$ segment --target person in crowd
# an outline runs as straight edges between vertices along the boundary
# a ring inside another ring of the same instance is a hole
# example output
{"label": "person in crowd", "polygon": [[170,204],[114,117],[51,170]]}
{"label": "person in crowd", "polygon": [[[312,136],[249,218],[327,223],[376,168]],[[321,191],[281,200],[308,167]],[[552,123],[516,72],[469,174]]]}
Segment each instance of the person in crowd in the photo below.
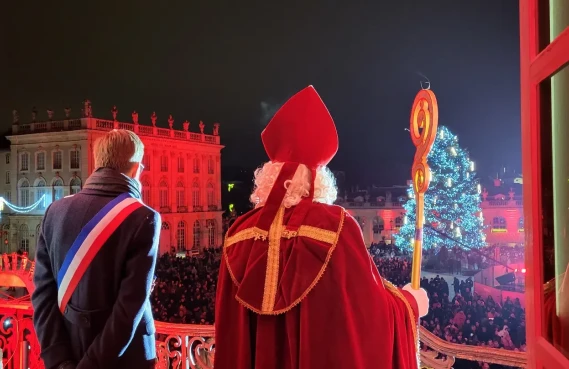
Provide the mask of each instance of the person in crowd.
{"label": "person in crowd", "polygon": [[342,207],[331,205],[336,200],[337,192],[332,174],[326,166],[338,150],[338,136],[331,116],[314,88],[310,86],[293,96],[275,115],[261,135],[269,160],[255,175],[255,189],[251,197],[256,208],[235,221],[226,235],[217,288],[215,318],[216,353],[215,369],[265,369],[325,368],[330,369],[381,367],[385,368],[416,369],[418,365],[416,324],[418,317],[426,314],[428,303],[425,290],[414,290],[407,286],[400,290],[381,278],[368,253],[358,224]]}
{"label": "person in crowd", "polygon": [[41,348],[41,356],[47,369],[154,368],[156,355],[154,322],[149,298],[154,275],[161,224],[160,214],[142,203],[139,176],[143,169],[142,160],[145,146],[135,133],[124,130],[113,130],[103,135],[95,142],[94,153],[95,171],[87,180],[81,192],[55,202],[47,209],[42,223],[36,252],[34,280],[35,290],[31,296],[34,309],[34,325]]}

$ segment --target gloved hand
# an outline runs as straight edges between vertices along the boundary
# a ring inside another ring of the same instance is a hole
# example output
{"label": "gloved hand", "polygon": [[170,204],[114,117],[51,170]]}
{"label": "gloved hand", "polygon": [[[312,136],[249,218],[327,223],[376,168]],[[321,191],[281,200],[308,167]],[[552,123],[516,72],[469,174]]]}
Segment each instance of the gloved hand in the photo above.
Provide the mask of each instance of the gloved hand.
{"label": "gloved hand", "polygon": [[429,308],[429,299],[427,293],[424,289],[420,288],[419,290],[416,290],[411,287],[411,284],[407,284],[407,285],[403,287],[403,290],[411,294],[416,300],[419,312],[419,318],[424,316],[428,314]]}

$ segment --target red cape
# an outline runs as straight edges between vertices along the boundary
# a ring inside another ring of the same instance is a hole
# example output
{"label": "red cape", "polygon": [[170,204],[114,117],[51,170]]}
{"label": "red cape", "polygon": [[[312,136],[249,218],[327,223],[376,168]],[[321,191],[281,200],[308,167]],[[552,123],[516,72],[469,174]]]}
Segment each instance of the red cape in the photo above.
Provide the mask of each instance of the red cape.
{"label": "red cape", "polygon": [[301,227],[296,230],[287,230],[286,225],[292,211],[281,209],[268,233],[255,228],[260,214],[259,209],[250,212],[237,220],[227,234],[217,288],[215,330],[216,344],[215,369],[310,369],[381,368],[414,369],[418,368],[417,307],[412,296],[395,288],[381,278],[366,249],[361,230],[355,220],[340,207],[313,203]]}

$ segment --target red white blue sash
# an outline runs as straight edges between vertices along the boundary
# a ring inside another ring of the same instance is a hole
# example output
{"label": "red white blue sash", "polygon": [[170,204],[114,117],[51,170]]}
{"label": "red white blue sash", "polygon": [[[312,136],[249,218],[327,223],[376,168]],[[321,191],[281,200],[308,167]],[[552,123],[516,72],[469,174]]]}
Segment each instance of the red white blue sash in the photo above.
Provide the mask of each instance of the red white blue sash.
{"label": "red white blue sash", "polygon": [[85,225],[67,253],[63,263],[58,273],[58,304],[61,312],[64,312],[70,298],[91,262],[105,243],[114,232],[131,213],[137,209],[143,206],[139,199],[133,198],[130,194],[125,193],[112,200],[102,209]]}

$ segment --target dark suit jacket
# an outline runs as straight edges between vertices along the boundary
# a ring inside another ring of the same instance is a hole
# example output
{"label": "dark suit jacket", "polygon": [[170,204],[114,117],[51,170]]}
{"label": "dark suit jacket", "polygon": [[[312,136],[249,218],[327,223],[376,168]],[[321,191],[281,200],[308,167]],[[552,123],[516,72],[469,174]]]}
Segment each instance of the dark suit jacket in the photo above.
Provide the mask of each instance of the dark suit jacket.
{"label": "dark suit jacket", "polygon": [[34,310],[34,324],[41,347],[41,355],[47,369],[55,368],[63,362],[70,360],[77,363],[77,369],[149,368],[153,367],[156,355],[154,334],[155,328],[149,299],[157,255],[161,223],[160,214],[145,206],[136,210],[121,224],[104,245],[89,266],[70,299],[64,314],[59,311],[57,300],[57,275],[68,251],[84,225],[110,201],[122,193],[128,192],[140,199],[140,193],[135,181],[111,169],[99,169],[87,180],[82,192],[55,202],[47,209],[42,225],[37,248],[34,279],[35,289],[31,297]]}

